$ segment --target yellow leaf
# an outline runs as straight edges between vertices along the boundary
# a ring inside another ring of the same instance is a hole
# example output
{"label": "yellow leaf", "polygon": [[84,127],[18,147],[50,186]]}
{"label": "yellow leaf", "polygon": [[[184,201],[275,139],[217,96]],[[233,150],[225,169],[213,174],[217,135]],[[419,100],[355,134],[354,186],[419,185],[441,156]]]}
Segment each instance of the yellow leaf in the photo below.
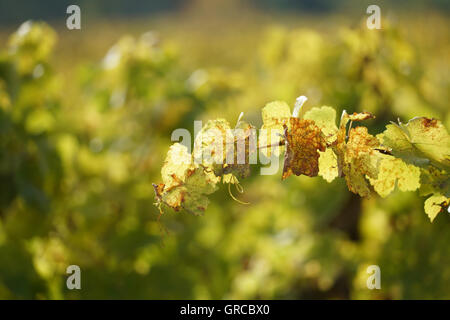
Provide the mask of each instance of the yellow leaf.
{"label": "yellow leaf", "polygon": [[413,165],[407,164],[400,159],[389,156],[385,156],[380,163],[378,171],[378,177],[375,179],[369,177],[369,180],[374,187],[375,190],[380,196],[385,197],[392,192],[397,184],[401,191],[414,191],[420,187],[420,169]]}
{"label": "yellow leaf", "polygon": [[171,146],[169,150],[161,171],[162,179],[166,189],[169,189],[180,184],[180,182],[184,182],[186,177],[186,171],[192,167],[192,159],[191,154],[188,153],[186,147],[178,143],[176,143]]}
{"label": "yellow leaf", "polygon": [[261,152],[269,158],[273,152],[277,157],[281,151],[281,147],[278,146],[281,140],[284,133],[283,125],[287,122],[291,115],[290,107],[285,102],[279,101],[275,101],[270,103],[266,104],[262,111],[263,125],[261,128],[261,133],[259,139],[259,146],[264,148],[261,148]]}
{"label": "yellow leaf", "polygon": [[234,144],[234,137],[229,123],[225,119],[209,120],[197,135],[195,139],[193,156],[196,162],[208,167],[212,168],[216,175],[221,175],[222,173],[223,166],[226,162],[228,153],[233,152]]}
{"label": "yellow leaf", "polygon": [[315,124],[320,128],[325,136],[328,143],[331,143],[336,140],[336,134],[338,130],[336,123],[336,112],[334,108],[326,106],[319,108],[313,108],[304,114],[303,119],[314,120]]}
{"label": "yellow leaf", "polygon": [[333,150],[337,157],[338,170],[339,176],[344,176],[349,190],[360,195],[360,196],[365,197],[370,195],[370,190],[365,177],[368,176],[372,178],[377,178],[378,152],[374,149],[379,146],[379,142],[376,138],[369,134],[367,128],[363,127],[350,128],[348,140],[346,142],[347,124],[350,121],[359,121],[374,118],[372,114],[365,112],[358,114],[356,113],[348,115],[344,109],[342,114],[339,128],[336,140],[333,146]]}
{"label": "yellow leaf", "polygon": [[439,213],[449,206],[450,198],[448,198],[440,194],[434,194],[425,201],[424,208],[426,213],[430,219],[431,223],[433,221],[437,215]]}
{"label": "yellow leaf", "polygon": [[431,162],[441,168],[448,170],[450,169],[450,137],[447,132],[441,121],[435,119],[431,119],[423,117],[419,117],[410,120],[406,125],[394,123],[386,126],[386,129],[380,137],[384,145],[392,149],[393,155],[401,158],[409,163],[421,166],[427,165]]}
{"label": "yellow leaf", "polygon": [[262,110],[263,125],[267,128],[274,128],[279,127],[281,131],[283,128],[283,124],[290,118],[291,114],[290,108],[286,102],[280,101],[269,102]]}
{"label": "yellow leaf", "polygon": [[372,178],[377,178],[377,165],[379,154],[375,149],[379,144],[378,140],[368,133],[367,127],[357,127],[350,130],[348,142],[345,144],[343,153],[343,164],[342,171],[347,183],[349,190],[363,197],[370,195],[370,189],[368,188],[368,184],[365,178],[366,175]]}
{"label": "yellow leaf", "polygon": [[337,159],[335,154],[331,148],[327,148],[324,152],[319,151],[320,156],[319,159],[319,175],[323,177],[327,182],[331,182],[332,181],[337,177],[338,177],[338,172]]}

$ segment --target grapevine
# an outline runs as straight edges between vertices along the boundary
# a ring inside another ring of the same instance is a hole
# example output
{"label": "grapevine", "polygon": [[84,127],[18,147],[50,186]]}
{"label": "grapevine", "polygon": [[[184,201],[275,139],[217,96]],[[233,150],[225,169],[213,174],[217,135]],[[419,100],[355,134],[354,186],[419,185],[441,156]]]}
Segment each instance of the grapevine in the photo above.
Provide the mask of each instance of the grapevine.
{"label": "grapevine", "polygon": [[[165,206],[178,211],[182,209],[195,215],[204,214],[209,202],[207,196],[216,191],[218,182],[237,185],[241,192],[239,180],[250,176],[250,158],[259,148],[267,156],[284,154],[283,180],[294,174],[312,177],[320,176],[328,182],[332,182],[336,178],[344,178],[350,191],[363,197],[370,197],[376,194],[382,197],[388,196],[396,187],[402,191],[419,191],[420,196],[427,196],[423,208],[432,223],[438,213],[448,210],[450,201],[449,171],[450,167],[450,136],[440,120],[423,117],[416,117],[404,124],[399,121],[388,124],[383,132],[375,136],[369,133],[367,127],[352,124],[376,118],[368,112],[348,114],[344,109],[338,127],[336,123],[336,112],[334,108],[326,106],[312,108],[299,117],[300,110],[307,97],[299,97],[292,113],[287,103],[280,101],[268,103],[262,110],[263,125],[260,129],[268,134],[261,134],[258,138],[257,148],[252,148],[251,140],[256,138],[253,125],[241,120],[242,113],[234,129],[224,118],[210,121],[204,126],[195,139],[194,150],[190,155],[187,147],[175,142],[170,148],[162,168],[162,184],[153,184],[156,196],[156,205],[162,214]],[[236,162],[237,145],[245,146],[245,162]],[[234,155],[233,162],[222,164],[224,159],[229,153]]]}

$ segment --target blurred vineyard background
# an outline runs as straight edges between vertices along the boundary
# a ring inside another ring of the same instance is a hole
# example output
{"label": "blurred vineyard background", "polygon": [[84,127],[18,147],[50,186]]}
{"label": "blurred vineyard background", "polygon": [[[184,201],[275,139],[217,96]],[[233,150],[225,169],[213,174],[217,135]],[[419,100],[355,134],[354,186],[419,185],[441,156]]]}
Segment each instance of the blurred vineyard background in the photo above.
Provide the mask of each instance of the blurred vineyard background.
{"label": "blurred vineyard background", "polygon": [[[285,100],[292,105],[299,94],[309,96],[306,108],[327,105],[350,112],[368,110],[378,116],[367,124],[371,133],[379,133],[389,121],[422,116],[439,118],[450,129],[450,26],[448,1],[375,1],[381,6],[382,30],[368,30],[365,26],[369,1],[222,1],[78,1],[82,9],[82,31],[70,31],[65,28],[66,8],[77,1],[0,1],[0,299],[283,299],[323,298],[332,299],[450,299],[450,215],[441,212],[432,224],[422,209],[424,199],[415,192],[395,192],[387,198],[362,199],[348,191],[343,180],[329,184],[320,178],[294,177],[281,183],[281,174],[261,177],[256,166],[251,178],[241,181],[245,191],[239,198],[251,205],[242,205],[232,200],[224,186],[212,196],[206,215],[197,217],[181,212],[166,212],[158,224],[152,182],[161,181],[160,170],[171,141],[171,132],[178,127],[193,131],[193,121],[224,117],[233,124],[242,110],[250,123],[261,124],[261,109],[268,101]],[[67,290],[65,267],[73,264],[81,266],[82,290]],[[381,290],[366,289],[366,267],[375,263],[381,267]]]}

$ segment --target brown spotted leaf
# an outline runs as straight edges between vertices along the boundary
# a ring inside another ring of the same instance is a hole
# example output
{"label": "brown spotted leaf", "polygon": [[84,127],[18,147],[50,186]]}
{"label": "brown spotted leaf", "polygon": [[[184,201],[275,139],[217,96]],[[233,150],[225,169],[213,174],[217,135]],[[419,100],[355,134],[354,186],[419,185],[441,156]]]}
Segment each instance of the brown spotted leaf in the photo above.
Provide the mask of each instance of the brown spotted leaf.
{"label": "brown spotted leaf", "polygon": [[450,136],[441,121],[435,119],[431,119],[423,117],[412,118],[407,124],[398,123],[400,124],[393,123],[386,126],[386,129],[379,137],[383,144],[391,149],[394,156],[402,158],[406,162],[419,166],[426,167],[430,162],[441,169],[450,170]]}
{"label": "brown spotted leaf", "polygon": [[373,185],[374,189],[381,197],[385,197],[391,193],[395,189],[396,185],[401,191],[414,191],[420,187],[420,169],[413,165],[405,163],[403,160],[387,155],[380,155],[381,161],[378,170],[378,179],[369,178],[369,182]]}
{"label": "brown spotted leaf", "polygon": [[350,115],[344,110],[342,113],[339,128],[336,135],[336,140],[333,145],[333,150],[337,156],[338,173],[340,177],[344,177],[343,169],[345,161],[345,147],[347,139],[347,125],[349,121],[361,121],[369,119],[375,118],[375,116],[368,112],[354,113]]}
{"label": "brown spotted leaf", "polygon": [[355,113],[351,114],[347,115],[349,120],[352,121],[361,121],[375,118],[375,117],[372,113],[364,111],[365,112],[359,113],[353,112]]}
{"label": "brown spotted leaf", "polygon": [[211,168],[197,165],[192,160],[191,155],[187,152],[187,148],[177,143],[170,148],[162,169],[163,184],[153,184],[157,201],[156,205],[161,209],[162,204],[170,207],[176,211],[183,209],[195,215],[203,214],[209,202],[207,196],[217,190],[216,184],[221,179],[215,175]]}
{"label": "brown spotted leaf", "polygon": [[339,128],[336,140],[332,147],[337,157],[338,172],[340,177],[345,177],[346,182],[349,190],[364,197],[370,195],[370,188],[365,176],[375,179],[377,178],[378,157],[379,153],[376,149],[381,145],[375,136],[370,135],[365,127],[350,128],[347,139],[347,124],[351,121],[361,121],[374,118],[372,114],[367,112],[348,114],[344,110],[342,114]]}
{"label": "brown spotted leaf", "polygon": [[326,143],[325,138],[320,128],[316,126],[314,121],[295,118],[290,118],[290,130],[286,125],[285,127],[286,151],[282,178],[283,180],[293,174],[298,176],[302,174],[311,177],[317,176],[319,171],[318,159],[320,155],[318,151],[325,151],[326,147]]}
{"label": "brown spotted leaf", "polygon": [[[223,175],[231,174],[240,179],[246,178],[250,175],[251,169],[250,171],[251,156],[256,156],[257,147],[256,146],[257,140],[255,127],[244,121],[239,121],[234,130],[233,129],[234,145],[231,151],[233,151],[232,156],[227,157],[227,163],[224,164],[223,171]],[[224,182],[239,181],[235,179],[224,179]]]}
{"label": "brown spotted leaf", "polygon": [[366,127],[357,127],[351,129],[349,132],[349,138],[345,146],[345,150],[343,172],[349,190],[360,195],[360,196],[365,197],[370,195],[370,190],[365,176],[376,179],[378,175],[378,162],[380,159],[378,151],[375,150],[379,145],[377,138],[369,134]]}

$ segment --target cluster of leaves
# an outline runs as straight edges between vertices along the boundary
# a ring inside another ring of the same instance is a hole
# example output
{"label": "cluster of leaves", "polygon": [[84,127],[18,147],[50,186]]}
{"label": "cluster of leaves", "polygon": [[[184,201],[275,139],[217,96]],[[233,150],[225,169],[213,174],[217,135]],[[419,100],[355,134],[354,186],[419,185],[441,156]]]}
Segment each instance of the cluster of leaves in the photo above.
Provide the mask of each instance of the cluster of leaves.
{"label": "cluster of leaves", "polygon": [[[397,123],[388,124],[384,132],[376,136],[369,134],[367,127],[361,126],[352,127],[353,123],[375,118],[373,114],[368,112],[348,114],[344,109],[338,127],[336,123],[336,110],[330,107],[313,108],[299,118],[300,109],[306,98],[303,96],[298,98],[292,117],[289,106],[284,102],[277,101],[268,104],[262,109],[263,124],[262,128],[268,131],[267,137],[273,137],[272,131],[276,132],[276,139],[262,138],[257,146],[265,148],[267,153],[278,153],[279,145],[286,145],[282,177],[283,181],[292,174],[313,177],[320,175],[330,183],[337,177],[343,177],[350,191],[363,197],[369,197],[374,191],[384,198],[397,187],[402,191],[412,191],[420,189],[420,194],[429,197],[425,202],[425,211],[432,222],[438,213],[448,209],[450,202],[449,172],[450,168],[450,137],[440,120],[418,117],[410,120],[407,124]],[[208,203],[207,196],[217,190],[216,185],[223,176],[224,182],[232,183],[238,181],[232,170],[233,179],[224,176],[227,165],[222,165],[224,157],[228,152],[237,153],[235,146],[240,139],[248,139],[233,134],[228,123],[224,119],[208,122],[196,138],[203,140],[196,144],[195,153],[207,151],[214,155],[209,162],[195,165],[194,156],[187,152],[187,148],[177,143],[171,147],[162,169],[163,184],[154,185],[157,201],[156,205],[160,208],[164,204],[176,210],[183,208],[194,214],[200,214],[204,212]],[[250,164],[247,156],[245,164],[234,164],[234,170],[241,173],[240,177],[248,177]],[[245,149],[250,152],[248,142]],[[252,125],[245,124],[250,129]]]}
{"label": "cluster of leaves", "polygon": [[[162,204],[167,205],[177,211],[182,208],[191,213],[197,215],[205,211],[209,202],[206,196],[218,190],[216,184],[222,179],[223,183],[235,184],[239,187],[239,179],[248,177],[250,173],[250,155],[257,150],[251,147],[250,141],[255,138],[255,132],[253,126],[239,119],[233,131],[225,118],[207,122],[195,138],[193,154],[189,153],[186,146],[177,143],[171,146],[161,171],[163,179],[163,184],[153,184],[157,199],[157,206],[162,214]],[[245,152],[243,161],[238,161],[237,146],[242,146],[241,150]],[[230,154],[234,155],[232,161],[224,164],[224,160]]]}

